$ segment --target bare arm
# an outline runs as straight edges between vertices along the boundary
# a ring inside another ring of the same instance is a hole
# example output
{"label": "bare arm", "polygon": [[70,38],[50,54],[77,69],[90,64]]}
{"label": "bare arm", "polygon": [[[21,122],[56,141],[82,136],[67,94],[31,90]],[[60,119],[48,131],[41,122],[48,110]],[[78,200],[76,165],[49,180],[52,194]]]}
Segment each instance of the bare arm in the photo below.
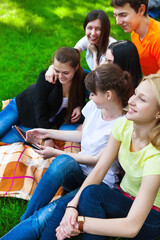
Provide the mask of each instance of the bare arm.
{"label": "bare arm", "polygon": [[51,157],[56,157],[60,155],[65,154],[72,157],[79,163],[87,165],[95,165],[98,161],[100,157],[102,151],[96,155],[95,156],[83,155],[76,153],[72,153],[61,150],[48,146],[40,146],[41,150],[38,150],[34,149],[34,151],[40,155],[43,159],[47,159]]}
{"label": "bare arm", "polygon": [[[85,217],[85,222],[83,227],[83,231],[87,233],[98,235],[118,237],[132,238],[136,236],[140,230],[144,223],[151,209],[157,194],[158,190],[160,186],[160,175],[154,175],[148,176],[143,177],[139,192],[130,209],[128,213],[127,217],[123,218],[105,219],[93,218]],[[78,232],[74,226],[78,227],[75,222],[75,225],[70,225],[68,229],[71,231],[66,233],[69,236],[78,234]],[[57,236],[61,236],[65,235],[66,231],[66,227],[62,224],[57,229]],[[67,210],[65,211],[72,211],[72,217],[70,214],[70,222],[74,223],[78,214],[75,210]],[[69,219],[63,219],[67,222]],[[62,232],[62,227],[64,229]],[[74,218],[75,215],[75,220]]]}
{"label": "bare arm", "polygon": [[54,73],[54,69],[53,64],[52,65],[51,64],[45,74],[45,80],[49,82],[50,83],[51,83],[55,84],[57,80],[57,78]]}
{"label": "bare arm", "polygon": [[117,156],[120,144],[120,142],[114,139],[114,138],[111,133],[109,140],[100,158],[95,167],[86,179],[82,185],[80,189],[76,195],[73,199],[69,204],[70,205],[77,207],[80,195],[83,189],[87,186],[91,184],[100,184],[116,157]]}
{"label": "bare arm", "polygon": [[82,51],[83,50],[79,47],[77,46],[75,47],[79,52],[80,54]]}
{"label": "bare arm", "polygon": [[93,44],[89,44],[88,47],[93,56],[93,70],[97,68],[98,66],[98,60],[97,58],[98,56],[97,57],[98,53],[96,46]]}
{"label": "bare arm", "polygon": [[[105,175],[106,174],[117,155],[119,149],[120,143],[121,142],[119,142],[113,138],[112,134],[111,134],[108,142],[100,158],[95,167],[86,179],[82,185],[80,189],[76,195],[67,205],[77,207],[82,190],[86,187],[91,184],[100,184],[102,181]],[[57,238],[58,240],[60,235],[69,231],[71,232],[73,231],[75,232],[76,231],[74,227],[75,226],[78,213],[75,209],[69,208],[68,208],[65,213],[63,218],[60,224],[60,227],[57,228]],[[69,235],[64,234],[64,239]]]}
{"label": "bare arm", "polygon": [[[38,139],[47,139],[45,138],[61,140],[66,141],[77,142],[81,142],[81,138],[84,124],[86,123],[84,122],[82,126],[82,131],[64,131],[60,130],[44,129],[37,129],[29,130],[27,133],[27,140],[30,141],[29,137],[32,136],[36,137]],[[35,150],[42,158],[47,159],[51,157],[56,157],[60,155],[64,154],[68,155],[72,157],[79,163],[89,165],[95,165],[99,159],[102,152],[102,151],[95,155],[96,156],[82,155],[80,154],[67,152],[47,146],[41,146],[42,151]]]}
{"label": "bare arm", "polygon": [[32,135],[38,139],[44,139],[48,138],[60,140],[67,141],[77,142],[81,142],[81,131],[68,131],[58,130],[48,129],[37,128],[27,131],[27,139],[29,142],[29,137],[30,133]]}

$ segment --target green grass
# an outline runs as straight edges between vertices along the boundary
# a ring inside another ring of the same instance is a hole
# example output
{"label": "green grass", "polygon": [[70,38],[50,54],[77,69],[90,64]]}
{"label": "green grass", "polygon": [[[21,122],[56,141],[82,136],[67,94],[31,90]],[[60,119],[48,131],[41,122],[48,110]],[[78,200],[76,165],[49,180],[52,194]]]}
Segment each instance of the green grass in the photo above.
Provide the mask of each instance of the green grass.
{"label": "green grass", "polygon": [[[62,46],[68,46],[73,47],[78,40],[84,35],[82,24],[84,19],[88,12],[94,9],[102,9],[108,13],[111,23],[111,35],[118,40],[123,39],[130,39],[130,35],[125,34],[122,29],[115,24],[115,20],[113,17],[113,10],[110,6],[109,1],[99,0],[91,0],[87,1],[83,0],[79,1],[75,0],[66,1],[66,0],[16,0],[1,0],[0,9],[0,41],[1,39],[0,54],[1,59],[0,62],[1,66],[0,77],[1,84],[0,91],[0,109],[1,107],[1,101],[7,99],[12,98],[22,91],[31,84],[36,82],[39,72],[49,66],[51,62],[51,56],[56,49]],[[0,237],[19,222],[20,217],[26,209],[27,201],[11,198],[0,198]],[[88,68],[85,60],[85,53],[82,53],[81,63],[84,68]]]}
{"label": "green grass", "polygon": [[0,198],[0,210],[1,208],[0,217],[0,237],[1,237],[12,228],[17,224],[18,224],[20,220],[20,216],[25,212],[26,207],[28,203],[27,201],[21,199],[11,198]]}
{"label": "green grass", "polygon": [[[0,237],[1,237],[17,224],[20,222],[20,218],[23,213],[24,213],[28,203],[26,200],[19,199],[13,198],[0,198],[0,210],[1,208],[0,215]],[[121,240],[124,238],[114,238],[108,237],[110,238],[106,238],[106,240]],[[80,240],[80,237],[76,237],[72,239],[79,240]]]}
{"label": "green grass", "polygon": [[[117,39],[129,38],[129,35],[124,34],[120,27],[117,27],[113,18],[113,11],[109,4],[109,1],[97,0],[83,1],[69,0],[71,1],[59,0],[58,5],[56,0],[8,0],[1,0],[0,11],[0,33],[1,45],[0,49],[1,63],[1,67],[0,76],[1,82],[0,101],[5,99],[12,98],[15,96],[31,84],[35,82],[40,71],[50,66],[52,53],[58,48],[62,46],[68,46],[72,47],[84,34],[82,24],[84,19],[88,12],[94,9],[102,9],[107,12],[111,20],[112,28],[111,35]],[[82,66],[87,68],[85,61],[85,54],[82,54]]]}

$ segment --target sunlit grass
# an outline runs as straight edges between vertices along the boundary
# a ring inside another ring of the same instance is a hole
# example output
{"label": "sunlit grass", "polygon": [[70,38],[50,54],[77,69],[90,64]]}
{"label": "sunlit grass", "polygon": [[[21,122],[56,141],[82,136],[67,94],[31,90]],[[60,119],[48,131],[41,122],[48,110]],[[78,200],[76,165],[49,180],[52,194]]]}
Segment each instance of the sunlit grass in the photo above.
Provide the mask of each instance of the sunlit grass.
{"label": "sunlit grass", "polygon": [[25,9],[18,7],[18,4],[11,2],[4,2],[6,3],[2,3],[0,9],[0,21],[1,23],[5,23],[11,26],[13,26],[19,28],[24,28],[30,21],[34,25],[40,26],[43,22],[45,20],[41,17],[36,15],[37,14],[28,13]]}

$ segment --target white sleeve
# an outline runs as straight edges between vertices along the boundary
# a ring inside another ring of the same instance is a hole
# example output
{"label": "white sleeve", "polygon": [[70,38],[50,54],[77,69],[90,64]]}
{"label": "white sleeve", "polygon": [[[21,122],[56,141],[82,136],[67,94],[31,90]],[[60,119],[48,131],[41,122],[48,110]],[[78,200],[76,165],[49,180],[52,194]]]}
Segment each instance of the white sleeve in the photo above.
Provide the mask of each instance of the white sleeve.
{"label": "white sleeve", "polygon": [[93,112],[95,108],[97,108],[95,104],[91,99],[83,108],[82,111],[82,113],[85,118]]}
{"label": "white sleeve", "polygon": [[88,40],[86,36],[85,36],[79,40],[74,47],[76,48],[77,47],[81,48],[82,51],[87,50],[88,46]]}
{"label": "white sleeve", "polygon": [[111,43],[116,42],[117,42],[117,40],[110,36],[109,38],[108,47]]}

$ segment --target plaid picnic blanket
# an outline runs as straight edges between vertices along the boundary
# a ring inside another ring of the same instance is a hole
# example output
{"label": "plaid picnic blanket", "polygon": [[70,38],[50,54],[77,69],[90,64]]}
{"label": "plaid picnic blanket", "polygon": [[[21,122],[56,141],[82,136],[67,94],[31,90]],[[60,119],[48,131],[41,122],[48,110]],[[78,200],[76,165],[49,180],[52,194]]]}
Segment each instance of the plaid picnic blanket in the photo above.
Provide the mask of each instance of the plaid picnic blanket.
{"label": "plaid picnic blanket", "polygon": [[[44,173],[50,165],[52,161],[54,161],[53,157],[44,161],[31,147],[27,146],[20,142],[11,144],[5,144],[0,141],[0,197],[12,197],[21,198],[29,201],[34,192],[37,185]],[[80,143],[66,142],[56,140],[56,145],[62,150],[69,152],[78,153],[80,150]],[[61,186],[56,195],[56,198],[63,195],[63,190]]]}
{"label": "plaid picnic blanket", "polygon": [[[54,159],[53,157],[44,161],[36,152],[35,154],[34,150],[30,147],[26,146],[22,143],[16,143],[5,145],[0,142],[0,197],[12,197],[21,198],[27,200],[29,200],[33,194],[38,183],[46,170]],[[62,142],[58,143],[58,140],[55,144],[59,144],[62,150],[73,152],[78,152],[80,149],[80,145],[76,143],[68,142]],[[63,190],[64,189],[60,188],[56,195],[56,198],[63,195]]]}

